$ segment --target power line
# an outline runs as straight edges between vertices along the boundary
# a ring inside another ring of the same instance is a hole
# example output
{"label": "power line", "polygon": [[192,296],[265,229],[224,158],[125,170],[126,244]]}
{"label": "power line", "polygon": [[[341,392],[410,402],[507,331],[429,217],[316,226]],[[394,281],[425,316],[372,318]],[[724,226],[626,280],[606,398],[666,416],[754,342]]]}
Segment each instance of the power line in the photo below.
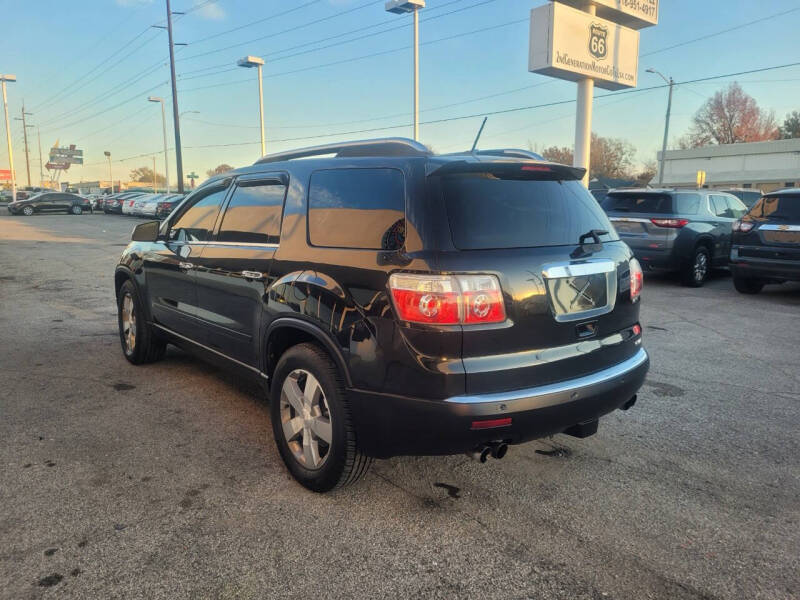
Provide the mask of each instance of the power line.
{"label": "power line", "polygon": [[[349,63],[394,53],[408,49],[411,46],[403,46],[331,62],[265,75],[265,79],[273,78],[332,66]],[[421,43],[420,46],[424,46],[451,40],[457,38],[484,32],[521,23],[527,23],[529,19],[521,19],[492,26],[455,34]],[[240,83],[251,82],[251,78],[245,79],[232,80],[190,88],[185,88],[180,91],[186,92],[238,84]]]}

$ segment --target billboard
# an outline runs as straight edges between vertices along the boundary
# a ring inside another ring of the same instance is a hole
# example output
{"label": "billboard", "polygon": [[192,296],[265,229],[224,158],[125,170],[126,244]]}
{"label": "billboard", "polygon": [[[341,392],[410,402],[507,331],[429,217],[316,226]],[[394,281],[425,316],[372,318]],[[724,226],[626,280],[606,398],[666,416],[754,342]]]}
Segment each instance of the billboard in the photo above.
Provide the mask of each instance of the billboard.
{"label": "billboard", "polygon": [[[658,0],[592,0],[597,12],[597,16],[637,30],[658,24]],[[556,0],[577,8],[584,8],[586,0]]]}
{"label": "billboard", "polygon": [[597,87],[610,90],[618,90],[637,86],[639,44],[639,32],[585,12],[574,9],[561,2],[551,2],[531,11],[530,34],[529,71],[574,81],[590,78],[594,80]]}
{"label": "billboard", "polygon": [[51,169],[68,169],[70,165],[74,164],[83,165],[83,150],[76,149],[75,144],[68,147],[59,147],[55,146],[50,149],[49,158],[46,168]]}

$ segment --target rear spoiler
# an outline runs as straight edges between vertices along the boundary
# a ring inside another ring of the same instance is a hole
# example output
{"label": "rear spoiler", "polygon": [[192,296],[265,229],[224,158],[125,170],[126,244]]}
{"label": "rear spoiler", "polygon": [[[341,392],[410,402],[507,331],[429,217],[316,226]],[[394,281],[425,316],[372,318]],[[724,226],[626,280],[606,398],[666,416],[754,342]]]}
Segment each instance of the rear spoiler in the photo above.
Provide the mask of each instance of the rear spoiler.
{"label": "rear spoiler", "polygon": [[475,162],[462,160],[443,163],[439,165],[429,163],[427,176],[436,176],[466,173],[487,173],[509,178],[539,180],[582,180],[587,169],[548,162],[518,161],[499,161]]}

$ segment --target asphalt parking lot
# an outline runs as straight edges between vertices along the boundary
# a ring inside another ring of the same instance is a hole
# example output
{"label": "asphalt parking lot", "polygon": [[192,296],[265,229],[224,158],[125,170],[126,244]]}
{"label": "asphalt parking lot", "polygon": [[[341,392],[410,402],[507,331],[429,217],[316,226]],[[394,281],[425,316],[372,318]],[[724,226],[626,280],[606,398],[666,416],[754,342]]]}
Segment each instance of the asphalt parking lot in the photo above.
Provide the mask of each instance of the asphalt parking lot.
{"label": "asphalt parking lot", "polygon": [[635,408],[607,416],[595,437],[584,440],[561,436],[511,448],[506,459],[481,465],[463,456],[379,460],[361,484],[326,495],[311,494],[290,478],[274,447],[267,405],[257,389],[172,347],[163,363],[138,368],[126,363],[119,347],[113,291],[113,266],[137,220],[112,215],[0,217],[0,598],[309,598],[670,598],[800,598],[800,355],[800,285],[770,286],[753,298],[736,294],[726,271],[719,271],[704,289],[687,289],[668,276],[646,276],[642,317],[652,368]]}

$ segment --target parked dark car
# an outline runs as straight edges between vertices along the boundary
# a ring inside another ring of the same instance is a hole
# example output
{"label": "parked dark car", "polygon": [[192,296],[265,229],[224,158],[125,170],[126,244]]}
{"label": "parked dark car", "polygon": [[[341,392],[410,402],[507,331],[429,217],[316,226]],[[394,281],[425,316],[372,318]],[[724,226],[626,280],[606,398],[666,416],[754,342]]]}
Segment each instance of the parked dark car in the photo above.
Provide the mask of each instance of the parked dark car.
{"label": "parked dark car", "polygon": [[168,216],[177,205],[184,197],[182,194],[171,194],[165,196],[158,201],[155,215],[158,219],[162,219]]}
{"label": "parked dark car", "polygon": [[108,214],[122,214],[122,204],[124,200],[140,196],[144,194],[144,192],[123,192],[114,194],[106,198],[103,207],[103,211]]}
{"label": "parked dark car", "polygon": [[86,211],[92,211],[92,206],[91,201],[78,195],[64,192],[47,192],[34,195],[25,200],[19,200],[8,205],[8,209],[11,214],[29,216],[35,213],[49,213],[64,212],[79,215]]}
{"label": "parked dark car", "polygon": [[729,188],[731,189],[718,190],[720,191],[731,194],[739,198],[748,209],[752,207],[762,196],[762,192],[756,189],[742,188]]}
{"label": "parked dark car", "polygon": [[695,287],[703,285],[713,267],[726,266],[729,262],[731,238],[733,223],[748,210],[738,198],[729,194],[703,189],[696,190],[648,189],[616,190],[609,193],[602,205],[619,235],[630,247],[645,268],[677,271],[681,273],[684,284]]}
{"label": "parked dark car", "polygon": [[754,294],[760,292],[764,285],[770,283],[782,283],[786,281],[800,281],[800,189],[787,189],[766,194],[757,202],[741,220],[735,223],[731,251],[731,268],[735,290],[747,294]]}
{"label": "parked dark car", "polygon": [[504,457],[508,446],[561,432],[583,438],[595,433],[600,416],[633,405],[650,363],[642,342],[638,311],[643,272],[628,246],[618,238],[603,211],[580,182],[584,170],[551,163],[523,150],[499,150],[436,156],[418,142],[395,138],[330,145],[266,156],[251,166],[214,177],[187,197],[168,219],[138,225],[114,272],[120,337],[125,356],[134,365],[159,360],[168,341],[253,375],[269,387],[271,418],[277,446],[291,474],[310,490],[325,491],[360,478],[374,457],[467,453],[479,459]]}

